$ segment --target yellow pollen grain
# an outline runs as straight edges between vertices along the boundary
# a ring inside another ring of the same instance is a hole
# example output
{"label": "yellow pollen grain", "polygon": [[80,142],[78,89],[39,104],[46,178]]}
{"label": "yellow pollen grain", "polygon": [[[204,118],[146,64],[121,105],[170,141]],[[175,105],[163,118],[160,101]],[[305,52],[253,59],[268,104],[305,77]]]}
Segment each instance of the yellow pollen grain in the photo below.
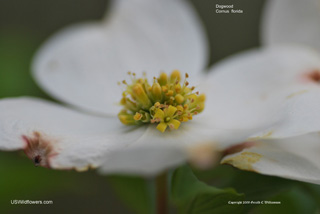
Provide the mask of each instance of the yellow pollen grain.
{"label": "yellow pollen grain", "polygon": [[168,77],[166,73],[162,72],[160,75],[160,76],[158,80],[159,84],[162,85],[168,84],[167,83],[167,81]]}
{"label": "yellow pollen grain", "polygon": [[155,100],[161,100],[162,98],[162,91],[161,87],[159,83],[154,83],[152,86],[152,92],[154,96]]}
{"label": "yellow pollen grain", "polygon": [[139,121],[137,120],[141,120],[142,116],[143,115],[137,112],[136,113],[134,117],[134,120]]}
{"label": "yellow pollen grain", "polygon": [[176,84],[175,86],[175,90],[178,94],[181,90],[181,85],[180,84]]}
{"label": "yellow pollen grain", "polygon": [[183,111],[185,110],[183,108],[180,104],[178,107],[177,105],[177,110],[182,112]]}
{"label": "yellow pollen grain", "polygon": [[177,94],[175,97],[175,99],[178,104],[182,104],[184,102],[184,98],[181,94]]}
{"label": "yellow pollen grain", "polygon": [[199,103],[200,102],[204,102],[206,99],[206,98],[205,94],[201,94],[198,98]]}
{"label": "yellow pollen grain", "polygon": [[182,123],[183,122],[187,122],[189,120],[187,116],[183,116],[185,117],[181,118]]}
{"label": "yellow pollen grain", "polygon": [[170,78],[171,82],[180,81],[181,77],[180,72],[179,70],[175,70],[171,73]]}
{"label": "yellow pollen grain", "polygon": [[162,90],[163,92],[167,92],[168,88],[166,86],[162,86]]}
{"label": "yellow pollen grain", "polygon": [[153,105],[157,108],[160,107],[161,104],[158,102],[157,102]]}
{"label": "yellow pollen grain", "polygon": [[166,96],[172,96],[174,92],[171,90],[169,90],[166,94]]}
{"label": "yellow pollen grain", "polygon": [[194,100],[197,99],[197,95],[195,94],[191,94],[193,95],[189,95],[188,97],[190,100]]}
{"label": "yellow pollen grain", "polygon": [[143,88],[141,84],[136,84],[133,88],[133,93],[134,91],[135,95],[139,96],[144,93],[144,92]]}

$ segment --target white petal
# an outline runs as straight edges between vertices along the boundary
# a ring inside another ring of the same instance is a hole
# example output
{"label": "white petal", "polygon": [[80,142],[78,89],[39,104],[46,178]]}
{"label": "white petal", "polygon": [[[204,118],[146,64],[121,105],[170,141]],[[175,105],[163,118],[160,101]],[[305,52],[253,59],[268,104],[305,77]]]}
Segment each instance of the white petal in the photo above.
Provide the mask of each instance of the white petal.
{"label": "white petal", "polygon": [[100,169],[100,173],[106,173],[137,174],[141,175],[152,176],[166,169],[174,167],[191,158],[190,155],[189,150],[205,144],[213,145],[216,150],[221,150],[230,145],[241,142],[248,138],[248,136],[255,132],[252,130],[243,130],[239,131],[235,130],[214,129],[210,124],[210,115],[199,115],[192,120],[186,123],[182,123],[178,130],[168,131],[162,133],[157,130],[155,125],[150,125],[148,129],[139,139],[122,149],[107,156],[105,156],[104,163]]}
{"label": "white petal", "polygon": [[88,23],[67,28],[51,38],[40,50],[36,56],[33,65],[33,69],[36,79],[45,90],[58,99],[84,109],[105,114],[113,114],[118,112],[120,108],[116,105],[121,96],[121,90],[117,83],[127,77],[126,72],[131,71],[141,74],[145,70],[150,78],[158,74],[162,70],[168,72],[176,69],[193,74],[201,71],[206,64],[207,52],[207,46],[202,26],[192,7],[184,0],[147,0],[121,1],[117,0],[108,20],[102,23]]}
{"label": "white petal", "polygon": [[265,44],[294,43],[299,43],[307,45],[316,48],[320,51],[320,1],[318,0],[269,0],[266,5],[264,13],[262,29],[262,39]]}
{"label": "white petal", "polygon": [[225,157],[222,161],[222,163],[227,163],[244,170],[254,171],[262,174],[278,176],[291,179],[313,183],[320,184],[320,158],[319,154],[320,150],[320,135],[317,133],[291,138],[261,142],[250,148],[234,154]]}
{"label": "white petal", "polygon": [[120,150],[111,154],[105,158],[103,163],[99,170],[100,174],[123,174],[151,176],[155,176],[159,173],[168,169],[179,165],[186,161],[187,156],[184,150],[178,148],[155,145],[151,146],[146,145],[144,146],[140,146],[125,148],[124,150]]}
{"label": "white petal", "polygon": [[311,79],[310,74],[315,72],[320,74],[320,57],[316,52],[302,47],[275,47],[273,48],[257,49],[245,53],[239,54],[220,63],[213,67],[208,78],[206,111],[209,111],[213,118],[213,122],[216,127],[239,130],[243,129],[258,128],[265,131],[260,132],[255,136],[264,137],[288,137],[303,134],[320,130],[320,119],[318,114],[320,103],[320,83]]}
{"label": "white petal", "polygon": [[81,170],[91,167],[96,167],[100,165],[104,156],[127,145],[129,143],[136,140],[145,131],[145,126],[130,132],[133,127],[126,127],[119,123],[117,118],[106,118],[90,116],[76,112],[48,102],[29,98],[19,98],[15,99],[5,99],[0,101],[0,150],[11,150],[24,149],[28,156],[33,160],[39,154],[42,160],[41,165],[54,168],[61,169],[75,168]]}
{"label": "white petal", "polygon": [[286,100],[282,104],[277,114],[279,119],[275,124],[268,128],[252,136],[252,138],[283,138],[301,135],[309,133],[314,132],[320,131],[320,116],[319,112],[320,106],[320,89],[310,90],[305,89],[301,90],[297,90],[296,94],[291,90],[291,96],[289,91],[283,95],[287,94]]}
{"label": "white petal", "polygon": [[194,120],[187,123],[183,123],[179,129],[162,133],[156,129],[156,124],[139,127],[130,127],[120,124],[118,118],[89,116],[48,102],[30,98],[18,98],[14,99],[4,99],[0,101],[0,150],[14,150],[23,149],[28,156],[35,161],[35,156],[40,155],[42,161],[41,165],[57,169],[71,169],[84,170],[90,167],[101,167],[102,173],[118,173],[146,175],[154,175],[166,169],[180,164],[188,159],[188,149],[207,143],[227,145],[240,142],[248,138],[252,131],[241,132],[229,130],[212,130],[210,119],[210,115],[198,115]]}

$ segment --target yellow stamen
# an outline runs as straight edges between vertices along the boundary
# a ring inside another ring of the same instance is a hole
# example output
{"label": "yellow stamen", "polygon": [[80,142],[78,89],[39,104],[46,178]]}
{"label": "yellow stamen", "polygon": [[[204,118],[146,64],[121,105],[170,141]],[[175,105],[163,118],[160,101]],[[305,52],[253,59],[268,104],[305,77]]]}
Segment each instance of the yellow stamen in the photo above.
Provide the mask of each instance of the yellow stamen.
{"label": "yellow stamen", "polygon": [[139,121],[137,120],[141,120],[142,116],[143,115],[137,112],[136,113],[134,117],[134,120]]}
{"label": "yellow stamen", "polygon": [[175,90],[178,94],[181,90],[181,85],[180,84],[176,84],[175,86]]}
{"label": "yellow stamen", "polygon": [[158,124],[156,128],[163,133],[166,129],[168,125],[166,123],[162,122]]}
{"label": "yellow stamen", "polygon": [[206,98],[205,94],[201,94],[198,98],[199,103],[200,102],[204,102],[206,99]]}
{"label": "yellow stamen", "polygon": [[143,108],[147,108],[146,109],[151,107],[152,105],[150,101],[141,84],[137,83],[139,84],[134,85],[132,90],[133,90],[134,95],[139,102],[141,103]]}
{"label": "yellow stamen", "polygon": [[152,91],[154,98],[156,101],[160,101],[162,98],[162,92],[161,87],[159,83],[154,83],[152,87]]}
{"label": "yellow stamen", "polygon": [[181,80],[180,71],[176,70],[175,70],[171,73],[170,77],[170,81],[173,82],[180,81]]}
{"label": "yellow stamen", "polygon": [[184,98],[181,94],[177,94],[175,97],[175,99],[178,104],[182,104],[184,102]]}
{"label": "yellow stamen", "polygon": [[157,102],[153,105],[157,108],[159,108],[161,104],[158,102]]}
{"label": "yellow stamen", "polygon": [[170,121],[169,124],[170,128],[174,127],[172,128],[177,129],[178,129],[181,123],[177,120],[175,119],[174,119]]}
{"label": "yellow stamen", "polygon": [[166,109],[165,108],[165,112],[167,116],[172,117],[173,117],[173,116],[177,110],[177,108],[171,105]]}
{"label": "yellow stamen", "polygon": [[164,133],[168,126],[170,129],[175,130],[180,127],[181,122],[186,122],[190,120],[204,109],[205,95],[193,91],[196,87],[188,87],[189,84],[186,79],[190,76],[186,73],[184,83],[181,83],[181,75],[178,70],[174,70],[169,76],[162,72],[158,78],[154,77],[152,84],[149,84],[145,76],[142,78],[136,78],[136,73],[129,72],[132,83],[128,84],[125,80],[123,83],[127,88],[123,93],[120,103],[123,107],[123,109],[118,115],[120,121],[126,125],[133,125],[157,123],[157,129]]}
{"label": "yellow stamen", "polygon": [[154,117],[154,118],[162,120],[164,119],[164,115],[165,115],[163,111],[161,109],[157,109],[155,114]]}
{"label": "yellow stamen", "polygon": [[166,73],[161,73],[159,78],[158,81],[161,86],[164,85],[168,84],[167,83],[168,78]]}
{"label": "yellow stamen", "polygon": [[184,110],[182,106],[180,105],[178,105],[177,108],[177,110],[183,112]]}
{"label": "yellow stamen", "polygon": [[172,96],[174,92],[171,90],[169,90],[166,94],[166,96]]}
{"label": "yellow stamen", "polygon": [[166,86],[162,86],[162,90],[163,92],[167,92],[168,90],[168,88]]}
{"label": "yellow stamen", "polygon": [[133,115],[125,114],[127,113],[121,113],[121,111],[118,115],[119,120],[124,124],[127,125],[132,125],[136,124],[135,119],[134,121]]}

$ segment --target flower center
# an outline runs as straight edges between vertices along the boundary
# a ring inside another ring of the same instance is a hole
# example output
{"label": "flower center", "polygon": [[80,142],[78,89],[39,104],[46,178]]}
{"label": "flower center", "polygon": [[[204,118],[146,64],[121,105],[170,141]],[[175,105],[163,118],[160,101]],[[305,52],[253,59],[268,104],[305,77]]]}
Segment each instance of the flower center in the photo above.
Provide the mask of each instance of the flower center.
{"label": "flower center", "polygon": [[170,117],[166,117],[165,120],[165,122],[169,122],[171,120]]}
{"label": "flower center", "polygon": [[205,95],[198,92],[194,92],[195,87],[189,87],[188,79],[189,75],[185,73],[185,78],[181,82],[181,75],[179,71],[175,70],[169,76],[165,73],[161,73],[158,78],[154,77],[151,85],[145,76],[142,78],[137,78],[135,73],[128,72],[131,78],[131,84],[129,84],[125,81],[121,82],[125,85],[126,89],[123,93],[120,103],[123,107],[118,116],[121,122],[126,125],[140,125],[144,124],[157,123],[157,129],[163,133],[168,127],[171,129],[178,129],[181,122],[185,122],[192,120],[193,116],[203,111],[205,99]]}

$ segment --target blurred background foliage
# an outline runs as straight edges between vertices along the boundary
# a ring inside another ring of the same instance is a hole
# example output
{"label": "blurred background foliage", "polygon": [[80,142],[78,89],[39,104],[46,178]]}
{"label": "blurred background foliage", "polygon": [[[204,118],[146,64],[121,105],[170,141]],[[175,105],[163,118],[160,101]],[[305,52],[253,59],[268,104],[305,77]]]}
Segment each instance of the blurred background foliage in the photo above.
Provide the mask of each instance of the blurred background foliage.
{"label": "blurred background foliage", "polygon": [[[72,171],[57,171],[34,167],[31,161],[26,158],[23,152],[0,152],[0,213],[59,213],[63,212],[82,213],[152,213],[154,209],[154,186],[152,180],[135,177],[115,176],[99,176],[94,171],[79,173]],[[209,171],[200,171],[184,166],[171,174],[174,186],[171,193],[172,205],[177,205],[179,212],[184,213],[188,204],[190,213],[203,213],[204,204],[216,197],[225,200],[222,205],[218,200],[216,206],[207,208],[213,212],[220,213],[224,210],[229,213],[250,213],[254,214],[275,213],[289,213],[294,214],[319,213],[320,195],[320,186],[240,171],[229,166],[219,166]],[[56,31],[70,24],[90,20],[98,20],[102,18],[109,5],[107,0],[1,0],[0,5],[0,98],[16,96],[33,96],[51,99],[36,84],[30,74],[30,63],[33,55],[42,42]],[[249,48],[259,46],[259,26],[264,0],[191,0],[203,21],[210,41],[211,54],[210,63],[214,63],[230,55]],[[224,202],[230,198],[242,200],[270,200],[281,201],[283,205],[245,206],[238,208],[234,206],[228,207]],[[234,4],[236,8],[244,10],[244,14],[215,14],[215,6],[217,4]],[[11,205],[9,201],[14,199],[45,200],[54,200],[54,205]],[[234,189],[223,190],[230,187]]]}

